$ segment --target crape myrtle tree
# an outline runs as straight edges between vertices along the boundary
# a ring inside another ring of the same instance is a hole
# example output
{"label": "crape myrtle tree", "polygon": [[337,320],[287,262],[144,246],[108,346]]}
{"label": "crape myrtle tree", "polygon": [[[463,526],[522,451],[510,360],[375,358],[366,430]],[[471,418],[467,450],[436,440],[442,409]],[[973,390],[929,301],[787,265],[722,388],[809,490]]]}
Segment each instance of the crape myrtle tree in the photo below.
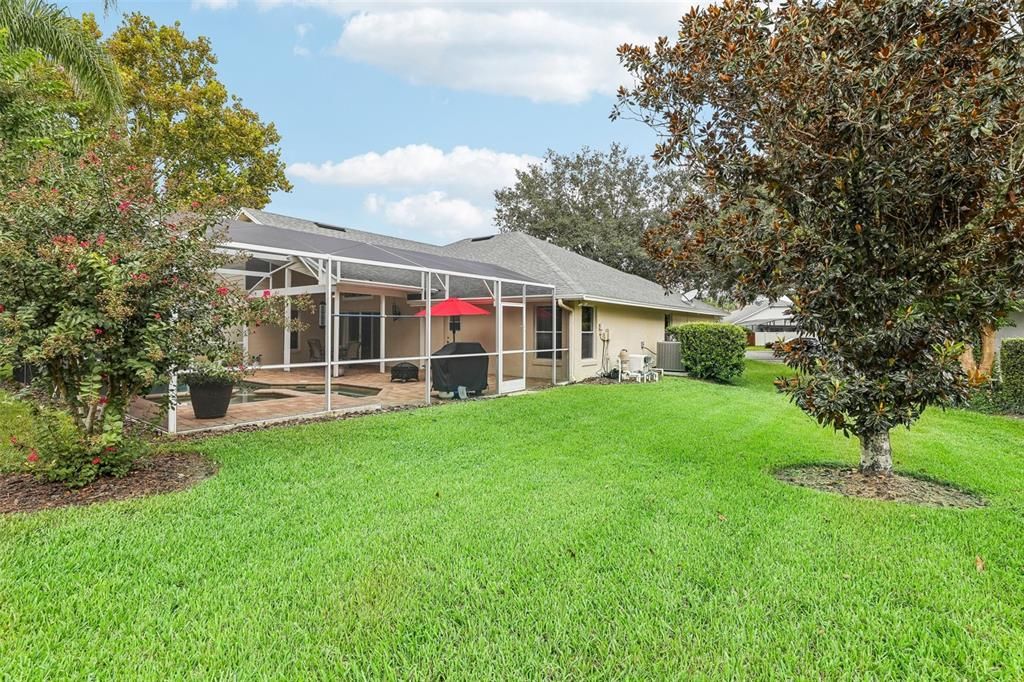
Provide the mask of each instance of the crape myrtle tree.
{"label": "crape myrtle tree", "polygon": [[776,384],[819,423],[860,438],[862,471],[890,472],[892,465],[889,433],[895,426],[910,426],[928,405],[953,406],[965,399],[970,380],[958,362],[965,341],[1021,297],[1024,284],[1022,201],[1024,160],[1024,54],[1020,3],[994,0],[951,3],[934,0],[763,3],[741,0],[692,11],[682,18],[675,42],[662,37],[652,46],[622,45],[618,56],[636,81],[621,91],[613,116],[636,116],[662,133],[654,154],[657,162],[689,168],[699,189],[677,207],[667,225],[648,233],[647,248],[661,264],[664,282],[729,292],[740,301],[790,296],[795,323],[821,343],[786,345],[785,360],[800,373]]}
{"label": "crape myrtle tree", "polygon": [[[0,175],[0,365],[28,364],[41,370],[42,404],[53,403],[39,418],[62,412],[73,422],[71,442],[57,442],[44,431],[39,437],[46,442],[26,453],[31,467],[48,476],[82,485],[101,473],[121,473],[127,462],[118,454],[124,440],[124,418],[131,399],[174,372],[201,364],[240,376],[247,365],[240,346],[226,330],[264,322],[283,322],[283,300],[251,295],[214,274],[231,257],[219,251],[218,225],[225,211],[223,205],[193,206],[188,213],[173,212],[161,193],[155,192],[152,169],[123,163],[123,140],[113,139],[73,161],[55,153],[43,153],[29,165],[25,176]],[[63,430],[55,421],[52,434]]]}

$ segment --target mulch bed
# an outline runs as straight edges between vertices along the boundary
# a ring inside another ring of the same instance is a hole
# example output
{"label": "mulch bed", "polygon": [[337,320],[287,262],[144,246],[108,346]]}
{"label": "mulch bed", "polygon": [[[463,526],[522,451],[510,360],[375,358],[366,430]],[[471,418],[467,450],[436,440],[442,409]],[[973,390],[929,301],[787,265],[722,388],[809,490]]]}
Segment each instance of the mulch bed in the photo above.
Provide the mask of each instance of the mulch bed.
{"label": "mulch bed", "polygon": [[0,513],[31,512],[69,506],[81,506],[104,502],[137,498],[187,489],[215,474],[218,466],[197,453],[161,453],[140,459],[124,477],[102,477],[80,489],[70,489],[62,483],[42,481],[27,473],[0,474]]}
{"label": "mulch bed", "polygon": [[784,482],[832,493],[882,501],[889,501],[930,506],[960,508],[974,508],[987,506],[987,502],[980,497],[951,485],[901,474],[884,475],[880,474],[865,474],[856,469],[820,465],[788,468],[774,472],[775,477]]}

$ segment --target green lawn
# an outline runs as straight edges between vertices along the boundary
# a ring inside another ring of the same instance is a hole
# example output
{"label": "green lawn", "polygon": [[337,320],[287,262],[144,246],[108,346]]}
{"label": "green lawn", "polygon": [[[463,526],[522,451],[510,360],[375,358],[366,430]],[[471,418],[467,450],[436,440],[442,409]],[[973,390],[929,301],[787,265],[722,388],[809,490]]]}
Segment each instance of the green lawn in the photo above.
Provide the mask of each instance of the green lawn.
{"label": "green lawn", "polygon": [[0,472],[10,471],[19,468],[24,462],[24,455],[12,446],[11,438],[23,442],[29,442],[31,435],[31,415],[27,404],[16,400],[4,391],[0,389]]}
{"label": "green lawn", "polygon": [[856,461],[856,444],[820,429],[768,385],[781,366],[751,363],[740,386],[720,386],[675,378],[656,385],[572,386],[531,395],[211,439],[198,446],[223,465],[219,475],[189,492],[111,505],[0,519],[0,679],[112,679],[397,678],[406,679],[779,677],[1024,678],[1024,422],[967,412],[929,412],[913,432],[895,435],[898,468],[942,478],[981,493],[991,501],[989,508],[957,511],[848,499],[781,484],[768,475],[776,467],[803,462]]}

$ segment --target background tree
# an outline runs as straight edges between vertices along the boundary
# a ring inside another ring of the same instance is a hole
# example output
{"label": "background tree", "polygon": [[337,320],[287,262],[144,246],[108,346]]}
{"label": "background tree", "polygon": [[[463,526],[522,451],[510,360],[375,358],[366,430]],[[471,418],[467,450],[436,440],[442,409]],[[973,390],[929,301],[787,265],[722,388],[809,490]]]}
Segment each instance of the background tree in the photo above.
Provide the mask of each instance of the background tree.
{"label": "background tree", "polygon": [[122,105],[122,91],[119,75],[110,55],[81,24],[65,14],[63,8],[38,0],[0,0],[0,31],[6,31],[7,46],[11,51],[34,50],[66,71],[80,93],[92,99],[100,112],[107,116],[113,116]]}
{"label": "background tree", "polygon": [[[168,200],[183,208],[194,202],[206,203],[218,197],[235,206],[264,207],[274,191],[291,189],[280,156],[280,137],[273,123],[264,123],[218,80],[216,70],[217,59],[207,38],[188,39],[177,24],[163,27],[140,13],[127,14],[122,25],[103,44],[114,57],[123,81],[127,114],[127,134],[134,163],[153,167],[159,186]],[[83,19],[86,30],[100,35],[94,20],[88,15]]]}
{"label": "background tree", "polygon": [[654,172],[643,156],[630,156],[625,146],[613,144],[607,153],[585,147],[573,154],[563,155],[548,149],[543,163],[532,165],[524,171],[517,171],[516,185],[496,191],[496,223],[502,231],[520,231],[548,241],[602,263],[650,279],[657,274],[657,266],[643,247],[642,238],[645,232],[666,219],[670,200],[679,196],[684,185],[683,173],[675,171]]}
{"label": "background tree", "polygon": [[786,361],[802,374],[778,383],[816,421],[860,438],[862,470],[890,471],[889,432],[895,425],[911,425],[928,405],[955,405],[965,397],[968,380],[958,361],[964,338],[994,320],[1024,292],[1024,227],[1019,200],[1024,167],[1024,56],[1019,3],[1002,0],[949,3],[938,0],[764,3],[736,0],[685,15],[674,43],[663,37],[652,47],[622,45],[619,56],[637,83],[621,90],[615,116],[631,112],[664,133],[654,153],[658,162],[692,167],[700,189],[673,213],[671,224],[649,234],[648,248],[664,267],[664,280],[729,291],[739,300],[790,295],[795,323],[822,343],[787,345]]}
{"label": "background tree", "polygon": [[94,120],[95,106],[77,97],[68,79],[61,74],[35,50],[10,50],[6,39],[0,34],[0,173],[16,173],[41,150],[50,149],[69,156],[78,156],[90,141],[94,141],[101,132],[99,127],[82,125],[85,119]]}

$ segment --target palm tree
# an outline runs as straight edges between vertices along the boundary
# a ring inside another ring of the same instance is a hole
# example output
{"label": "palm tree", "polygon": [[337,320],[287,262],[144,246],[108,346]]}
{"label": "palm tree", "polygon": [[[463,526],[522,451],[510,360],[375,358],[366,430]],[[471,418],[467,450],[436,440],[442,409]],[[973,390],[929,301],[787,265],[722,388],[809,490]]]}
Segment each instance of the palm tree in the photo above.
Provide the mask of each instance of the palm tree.
{"label": "palm tree", "polygon": [[[91,96],[100,110],[111,116],[121,108],[123,99],[120,79],[117,68],[108,52],[84,30],[80,24],[66,14],[63,9],[42,0],[0,0],[0,33],[6,32],[8,44],[12,50],[27,49],[35,50],[65,70],[80,93]],[[113,2],[105,2],[104,7],[110,7]]]}

